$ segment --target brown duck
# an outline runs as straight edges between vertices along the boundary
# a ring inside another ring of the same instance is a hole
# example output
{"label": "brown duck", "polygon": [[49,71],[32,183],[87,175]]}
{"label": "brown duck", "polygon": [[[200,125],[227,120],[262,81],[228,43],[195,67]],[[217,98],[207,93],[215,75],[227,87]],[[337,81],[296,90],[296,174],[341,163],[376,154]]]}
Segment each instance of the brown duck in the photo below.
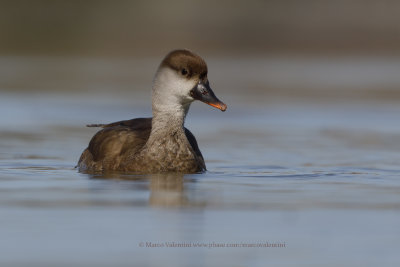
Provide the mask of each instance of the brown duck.
{"label": "brown duck", "polygon": [[184,122],[191,103],[195,100],[199,100],[225,112],[227,106],[216,97],[209,85],[207,74],[207,65],[201,57],[188,50],[176,50],[169,53],[162,61],[155,75],[152,90],[152,108],[153,118],[140,118],[107,124],[88,125],[103,128],[93,136],[88,147],[83,152],[78,163],[79,170],[86,172],[97,172],[118,171],[134,173],[159,173],[168,172],[191,173],[206,171],[206,166],[194,135],[184,127]]}

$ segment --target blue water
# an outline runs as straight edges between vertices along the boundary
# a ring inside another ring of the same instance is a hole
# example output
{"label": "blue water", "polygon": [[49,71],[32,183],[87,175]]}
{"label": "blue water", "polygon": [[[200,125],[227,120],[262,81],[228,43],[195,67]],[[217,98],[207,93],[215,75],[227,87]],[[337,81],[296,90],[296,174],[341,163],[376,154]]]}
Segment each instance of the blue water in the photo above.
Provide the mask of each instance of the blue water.
{"label": "blue water", "polygon": [[[398,255],[400,236],[400,125],[399,121],[400,107],[396,102],[308,100],[285,99],[271,100],[265,95],[258,101],[243,100],[242,95],[215,90],[218,96],[229,105],[225,114],[200,103],[193,103],[186,125],[195,135],[206,161],[208,172],[202,174],[180,175],[146,175],[113,174],[106,177],[81,174],[74,167],[81,153],[96,130],[83,126],[88,123],[102,123],[150,115],[149,94],[126,93],[127,97],[105,94],[93,95],[75,92],[1,93],[0,104],[0,266],[267,266],[399,266],[400,260]],[[280,244],[284,247],[226,247],[233,244],[268,244]],[[190,244],[192,247],[166,247],[167,242]],[[151,243],[161,247],[146,246]],[[197,243],[205,247],[194,247]]]}

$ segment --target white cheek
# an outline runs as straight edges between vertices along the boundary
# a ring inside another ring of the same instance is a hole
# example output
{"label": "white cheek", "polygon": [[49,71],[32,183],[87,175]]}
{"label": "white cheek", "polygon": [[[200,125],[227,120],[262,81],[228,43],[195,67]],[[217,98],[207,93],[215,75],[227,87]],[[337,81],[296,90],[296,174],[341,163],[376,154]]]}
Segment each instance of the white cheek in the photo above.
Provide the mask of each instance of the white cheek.
{"label": "white cheek", "polygon": [[174,94],[178,96],[185,97],[190,95],[190,90],[195,86],[195,82],[192,81],[185,78],[180,77],[177,79],[175,79],[175,82],[171,82],[172,90],[171,90]]}
{"label": "white cheek", "polygon": [[155,86],[158,94],[163,97],[168,98],[172,97],[181,100],[185,101],[193,100],[190,96],[190,90],[196,85],[196,81],[192,80],[189,80],[184,77],[180,76],[176,71],[169,69],[162,69],[158,74],[155,81]]}

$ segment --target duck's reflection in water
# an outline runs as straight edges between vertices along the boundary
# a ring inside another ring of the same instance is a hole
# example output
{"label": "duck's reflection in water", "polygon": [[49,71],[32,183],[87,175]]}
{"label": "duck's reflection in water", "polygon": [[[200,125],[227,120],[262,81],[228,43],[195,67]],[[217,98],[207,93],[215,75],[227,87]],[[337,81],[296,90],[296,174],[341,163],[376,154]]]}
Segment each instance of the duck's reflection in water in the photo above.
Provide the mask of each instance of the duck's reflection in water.
{"label": "duck's reflection in water", "polygon": [[148,177],[150,181],[150,190],[149,205],[155,206],[166,207],[176,207],[183,206],[188,204],[188,200],[184,193],[184,181],[183,174],[175,174],[159,174],[149,175]]}
{"label": "duck's reflection in water", "polygon": [[[190,204],[188,199],[184,191],[184,174],[180,173],[151,174],[141,175],[130,175],[118,173],[104,173],[100,174],[89,174],[90,179],[102,179],[110,181],[117,180],[131,181],[133,182],[128,184],[124,183],[123,187],[131,188],[133,192],[144,190],[149,190],[150,195],[147,204],[152,206],[165,207],[175,207],[186,206]],[[105,186],[110,187],[108,182],[101,187]]]}

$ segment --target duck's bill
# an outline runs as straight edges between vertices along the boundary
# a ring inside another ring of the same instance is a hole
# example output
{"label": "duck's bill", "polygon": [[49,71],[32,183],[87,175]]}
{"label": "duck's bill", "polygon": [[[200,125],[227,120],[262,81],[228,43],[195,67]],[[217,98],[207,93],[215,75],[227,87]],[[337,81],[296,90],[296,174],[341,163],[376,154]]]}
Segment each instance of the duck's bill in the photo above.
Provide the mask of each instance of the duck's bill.
{"label": "duck's bill", "polygon": [[218,99],[210,87],[208,82],[206,83],[198,83],[191,91],[191,95],[194,99],[199,100],[209,105],[219,109],[224,112],[227,108],[227,105]]}

